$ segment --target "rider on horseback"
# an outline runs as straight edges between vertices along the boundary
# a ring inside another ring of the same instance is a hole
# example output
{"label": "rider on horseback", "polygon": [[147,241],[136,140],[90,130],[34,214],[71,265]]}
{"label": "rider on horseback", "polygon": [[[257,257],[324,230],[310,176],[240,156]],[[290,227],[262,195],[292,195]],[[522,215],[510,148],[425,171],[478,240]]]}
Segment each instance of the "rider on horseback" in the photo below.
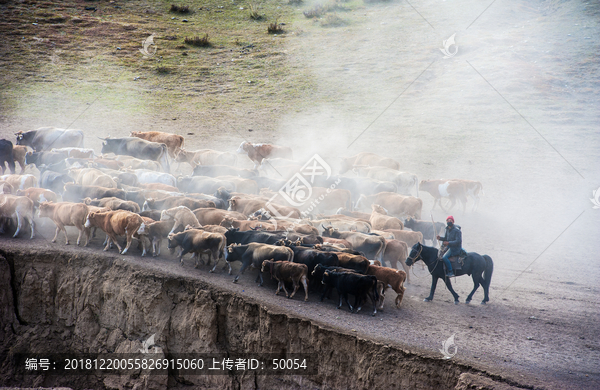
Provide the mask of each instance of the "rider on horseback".
{"label": "rider on horseback", "polygon": [[438,241],[443,241],[443,245],[449,246],[449,248],[443,257],[447,272],[446,277],[455,277],[449,258],[452,256],[456,256],[460,255],[462,247],[462,234],[460,228],[454,224],[454,219],[451,215],[446,219],[447,225],[446,232],[444,237],[437,236]]}

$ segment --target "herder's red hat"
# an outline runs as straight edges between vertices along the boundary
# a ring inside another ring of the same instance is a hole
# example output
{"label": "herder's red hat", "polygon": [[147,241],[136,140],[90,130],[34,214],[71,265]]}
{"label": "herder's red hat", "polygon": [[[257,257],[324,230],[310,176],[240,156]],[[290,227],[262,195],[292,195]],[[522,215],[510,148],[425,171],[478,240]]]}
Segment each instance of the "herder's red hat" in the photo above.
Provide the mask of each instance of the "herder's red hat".
{"label": "herder's red hat", "polygon": [[450,220],[454,223],[455,222],[453,216],[448,216],[446,220],[446,221]]}

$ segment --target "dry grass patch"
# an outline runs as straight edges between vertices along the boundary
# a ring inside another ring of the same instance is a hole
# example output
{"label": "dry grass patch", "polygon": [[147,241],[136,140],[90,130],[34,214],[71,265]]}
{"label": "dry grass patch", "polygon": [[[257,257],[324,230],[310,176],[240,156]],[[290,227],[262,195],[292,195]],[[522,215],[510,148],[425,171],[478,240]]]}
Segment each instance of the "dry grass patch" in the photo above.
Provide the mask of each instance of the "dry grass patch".
{"label": "dry grass patch", "polygon": [[210,43],[208,34],[205,34],[202,38],[198,36],[194,37],[187,37],[184,39],[184,43],[190,45],[198,47],[209,47],[213,44]]}
{"label": "dry grass patch", "polygon": [[181,6],[173,4],[172,6],[171,4],[170,12],[173,12],[185,14],[190,13],[189,6]]}

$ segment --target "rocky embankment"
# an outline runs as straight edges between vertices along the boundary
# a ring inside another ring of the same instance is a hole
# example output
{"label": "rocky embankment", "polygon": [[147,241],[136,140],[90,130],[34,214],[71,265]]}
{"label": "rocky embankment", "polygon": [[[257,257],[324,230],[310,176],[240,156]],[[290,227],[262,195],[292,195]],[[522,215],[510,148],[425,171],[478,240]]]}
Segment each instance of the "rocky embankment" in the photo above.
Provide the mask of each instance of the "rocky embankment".
{"label": "rocky embankment", "polygon": [[[507,382],[502,378],[482,372],[458,362],[448,361],[379,343],[286,314],[282,308],[262,303],[202,280],[174,275],[118,257],[103,254],[68,250],[35,250],[25,247],[0,248],[0,386],[51,387],[130,389],[160,389],[186,387],[232,389],[276,388],[315,389],[500,389],[526,386]],[[149,335],[155,335],[155,344],[168,354],[234,354],[301,353],[310,355],[310,364],[316,366],[316,375],[257,375],[248,372],[243,375],[181,375],[170,371],[168,375],[148,375],[142,372],[132,375],[23,375],[17,372],[12,355],[22,353],[54,354],[59,353],[137,353]]]}

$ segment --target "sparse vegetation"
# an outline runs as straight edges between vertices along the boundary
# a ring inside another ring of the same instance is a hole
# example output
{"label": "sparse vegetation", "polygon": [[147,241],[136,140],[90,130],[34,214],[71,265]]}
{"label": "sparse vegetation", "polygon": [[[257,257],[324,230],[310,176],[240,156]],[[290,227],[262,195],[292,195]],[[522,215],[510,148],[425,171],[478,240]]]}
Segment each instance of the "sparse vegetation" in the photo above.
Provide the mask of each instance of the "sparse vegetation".
{"label": "sparse vegetation", "polygon": [[307,10],[303,12],[304,16],[308,18],[317,18],[329,12],[342,11],[346,11],[349,9],[340,5],[338,1],[332,1],[323,4],[319,3],[317,4],[311,9]]}
{"label": "sparse vegetation", "polygon": [[337,27],[342,26],[347,24],[346,21],[334,13],[335,14],[328,14],[325,18],[325,20],[321,22],[321,25],[325,27]]}
{"label": "sparse vegetation", "polygon": [[270,23],[267,30],[269,34],[279,34],[284,33],[282,26],[275,21],[274,23]]}
{"label": "sparse vegetation", "polygon": [[198,47],[210,47],[211,45],[210,41],[209,40],[208,34],[205,34],[204,37],[200,38],[199,36],[191,37],[187,37],[184,39],[184,43],[190,45]]}
{"label": "sparse vegetation", "polygon": [[250,18],[254,20],[258,20],[262,19],[262,15],[258,12],[258,4],[254,3],[250,3],[249,6],[249,12]]}
{"label": "sparse vegetation", "polygon": [[172,6],[171,4],[170,12],[173,12],[185,14],[190,13],[189,6],[181,6],[173,4]]}
{"label": "sparse vegetation", "polygon": [[164,66],[157,66],[156,69],[157,73],[162,74],[166,74],[171,73],[172,69],[168,67]]}

